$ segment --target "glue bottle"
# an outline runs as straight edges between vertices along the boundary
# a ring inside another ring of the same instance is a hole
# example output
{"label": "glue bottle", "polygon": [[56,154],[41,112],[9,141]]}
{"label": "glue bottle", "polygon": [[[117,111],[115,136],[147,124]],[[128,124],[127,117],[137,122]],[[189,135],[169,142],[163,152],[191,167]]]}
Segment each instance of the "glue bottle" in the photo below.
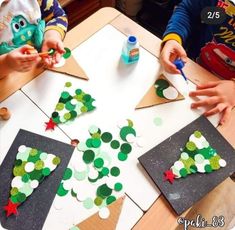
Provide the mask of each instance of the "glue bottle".
{"label": "glue bottle", "polygon": [[139,59],[139,44],[136,37],[132,35],[130,36],[129,36],[127,40],[124,42],[122,50],[122,56],[121,54],[122,60],[123,60],[125,64],[129,64],[137,62]]}

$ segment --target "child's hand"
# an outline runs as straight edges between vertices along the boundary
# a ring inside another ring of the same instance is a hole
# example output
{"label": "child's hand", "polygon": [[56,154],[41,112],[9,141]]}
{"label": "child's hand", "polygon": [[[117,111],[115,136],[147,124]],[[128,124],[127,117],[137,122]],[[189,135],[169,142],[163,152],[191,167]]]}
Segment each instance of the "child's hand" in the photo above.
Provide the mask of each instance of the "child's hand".
{"label": "child's hand", "polygon": [[44,63],[49,67],[51,67],[55,64],[59,62],[61,57],[65,52],[63,42],[62,42],[60,33],[54,30],[49,30],[45,32],[43,45],[42,46],[42,52],[46,52],[50,50],[50,49],[54,49],[56,51],[53,56],[50,56],[43,58]]}
{"label": "child's hand", "polygon": [[21,47],[10,52],[6,55],[6,64],[10,70],[11,69],[13,71],[23,72],[27,72],[32,69],[32,67],[36,65],[40,60],[40,58],[38,55],[38,53],[30,54],[26,54],[26,52],[28,49],[32,49],[32,47],[28,45],[25,45]]}
{"label": "child's hand", "polygon": [[222,112],[222,116],[220,120],[220,124],[224,124],[225,122],[229,120],[232,108],[235,106],[235,82],[227,80],[220,80],[222,81],[211,82],[198,86],[197,85],[197,90],[189,93],[191,94],[188,94],[193,97],[198,96],[208,96],[208,98],[199,101],[191,104],[191,108],[197,108],[203,106],[212,106],[215,108],[213,108],[208,111],[206,111],[204,115],[209,116],[218,113]]}
{"label": "child's hand", "polygon": [[186,63],[187,59],[187,55],[184,49],[177,41],[173,40],[169,40],[167,41],[166,41],[162,49],[160,56],[160,61],[163,67],[166,71],[167,72],[174,74],[180,74],[180,72],[173,63],[176,59],[182,59],[182,61]]}

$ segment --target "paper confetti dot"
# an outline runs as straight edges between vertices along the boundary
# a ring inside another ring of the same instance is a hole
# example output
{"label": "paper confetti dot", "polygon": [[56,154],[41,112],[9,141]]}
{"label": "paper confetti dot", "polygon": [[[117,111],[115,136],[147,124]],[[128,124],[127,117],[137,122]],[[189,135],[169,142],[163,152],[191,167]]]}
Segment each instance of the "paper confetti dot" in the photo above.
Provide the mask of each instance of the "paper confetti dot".
{"label": "paper confetti dot", "polygon": [[110,216],[110,212],[108,208],[106,207],[104,207],[100,209],[99,213],[99,217],[102,219],[106,219]]}
{"label": "paper confetti dot", "polygon": [[127,142],[131,143],[135,142],[136,138],[135,135],[131,134],[128,134],[126,137]]}
{"label": "paper confetti dot", "polygon": [[161,126],[163,123],[163,121],[161,117],[155,117],[154,120],[154,124],[157,126]]}
{"label": "paper confetti dot", "polygon": [[27,163],[26,163],[25,167],[25,171],[28,172],[32,172],[34,169],[34,164],[35,163],[29,162]]}
{"label": "paper confetti dot", "polygon": [[80,228],[76,226],[74,226],[69,229],[70,230],[80,230]]}
{"label": "paper confetti dot", "polygon": [[34,180],[30,182],[31,189],[32,188],[34,189],[38,187],[39,183],[37,180]]}
{"label": "paper confetti dot", "polygon": [[145,143],[145,139],[141,137],[139,138],[138,138],[136,142],[137,146],[142,148],[143,146],[144,148]]}
{"label": "paper confetti dot", "polygon": [[83,206],[87,209],[91,209],[94,205],[93,199],[92,198],[88,198],[83,201]]}
{"label": "paper confetti dot", "polygon": [[12,188],[13,187],[20,188],[23,186],[23,183],[20,176],[15,176],[17,177],[14,177],[11,183]]}
{"label": "paper confetti dot", "polygon": [[222,167],[225,167],[227,163],[226,162],[224,159],[220,159],[219,161],[219,165]]}
{"label": "paper confetti dot", "polygon": [[178,92],[174,87],[170,86],[169,87],[163,90],[163,96],[168,99],[171,100],[173,100],[177,98],[178,96]]}
{"label": "paper confetti dot", "polygon": [[25,145],[21,145],[18,149],[18,150],[20,153],[24,153],[26,150],[26,146]]}

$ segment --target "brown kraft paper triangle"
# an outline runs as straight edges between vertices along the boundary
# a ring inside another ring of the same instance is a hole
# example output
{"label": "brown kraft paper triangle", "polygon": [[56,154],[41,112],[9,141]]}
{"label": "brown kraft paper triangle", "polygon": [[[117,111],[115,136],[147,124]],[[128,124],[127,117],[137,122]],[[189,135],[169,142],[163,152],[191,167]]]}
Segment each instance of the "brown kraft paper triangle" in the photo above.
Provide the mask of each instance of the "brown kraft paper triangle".
{"label": "brown kraft paper triangle", "polygon": [[65,64],[64,66],[55,68],[57,67],[47,68],[50,70],[57,72],[66,74],[77,77],[82,79],[89,80],[85,72],[74,58],[71,54],[70,58],[69,58],[65,60]]}
{"label": "brown kraft paper triangle", "polygon": [[[149,107],[156,105],[162,104],[170,102],[184,99],[184,96],[182,94],[181,95],[177,89],[178,95],[176,99],[172,99],[172,100],[160,97],[156,94],[156,90],[155,85],[154,83],[149,90],[142,99],[136,107],[136,109],[139,109]],[[169,85],[172,86],[173,86],[162,73],[157,80],[159,79],[163,79],[167,81],[168,81]]]}
{"label": "brown kraft paper triangle", "polygon": [[81,230],[115,230],[116,228],[123,204],[125,197],[121,197],[111,204],[106,207],[110,210],[110,215],[107,219],[103,219],[99,217],[99,213],[98,212],[94,214],[79,224],[75,225]]}

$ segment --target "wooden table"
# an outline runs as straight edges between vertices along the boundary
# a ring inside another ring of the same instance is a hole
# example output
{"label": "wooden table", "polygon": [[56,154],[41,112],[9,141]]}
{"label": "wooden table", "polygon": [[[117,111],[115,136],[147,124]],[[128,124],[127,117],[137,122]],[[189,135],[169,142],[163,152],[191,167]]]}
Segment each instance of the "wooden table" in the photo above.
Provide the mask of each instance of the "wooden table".
{"label": "wooden table", "polygon": [[[138,38],[142,47],[158,59],[161,40],[113,8],[103,8],[77,26],[68,33],[65,40],[65,46],[75,49],[77,47],[105,26],[109,24],[125,35],[131,34],[135,34]],[[205,218],[209,218],[213,215],[221,214],[220,209],[222,202],[221,197],[226,195],[225,207],[222,208],[230,211],[222,214],[231,219],[231,213],[235,214],[234,206],[235,200],[235,189],[232,180],[228,178],[228,179],[218,186],[199,202],[183,214],[183,216],[187,215],[191,219],[195,218],[196,213],[200,213]],[[151,207],[143,216],[135,226],[133,229],[138,230],[174,229],[178,226],[177,219],[178,218],[163,196],[160,196]],[[24,74],[17,73],[8,77],[8,78],[0,80],[0,86],[1,92],[0,97],[0,101],[2,101],[44,71],[43,69],[39,68],[31,71],[31,72]],[[185,71],[189,79],[196,84],[208,81],[218,80],[215,76],[210,73],[193,62],[189,61],[186,66]],[[231,120],[226,124],[217,128],[225,138],[235,147],[235,137],[234,133],[235,121],[235,112],[233,111]],[[213,206],[213,211],[207,211]]]}

